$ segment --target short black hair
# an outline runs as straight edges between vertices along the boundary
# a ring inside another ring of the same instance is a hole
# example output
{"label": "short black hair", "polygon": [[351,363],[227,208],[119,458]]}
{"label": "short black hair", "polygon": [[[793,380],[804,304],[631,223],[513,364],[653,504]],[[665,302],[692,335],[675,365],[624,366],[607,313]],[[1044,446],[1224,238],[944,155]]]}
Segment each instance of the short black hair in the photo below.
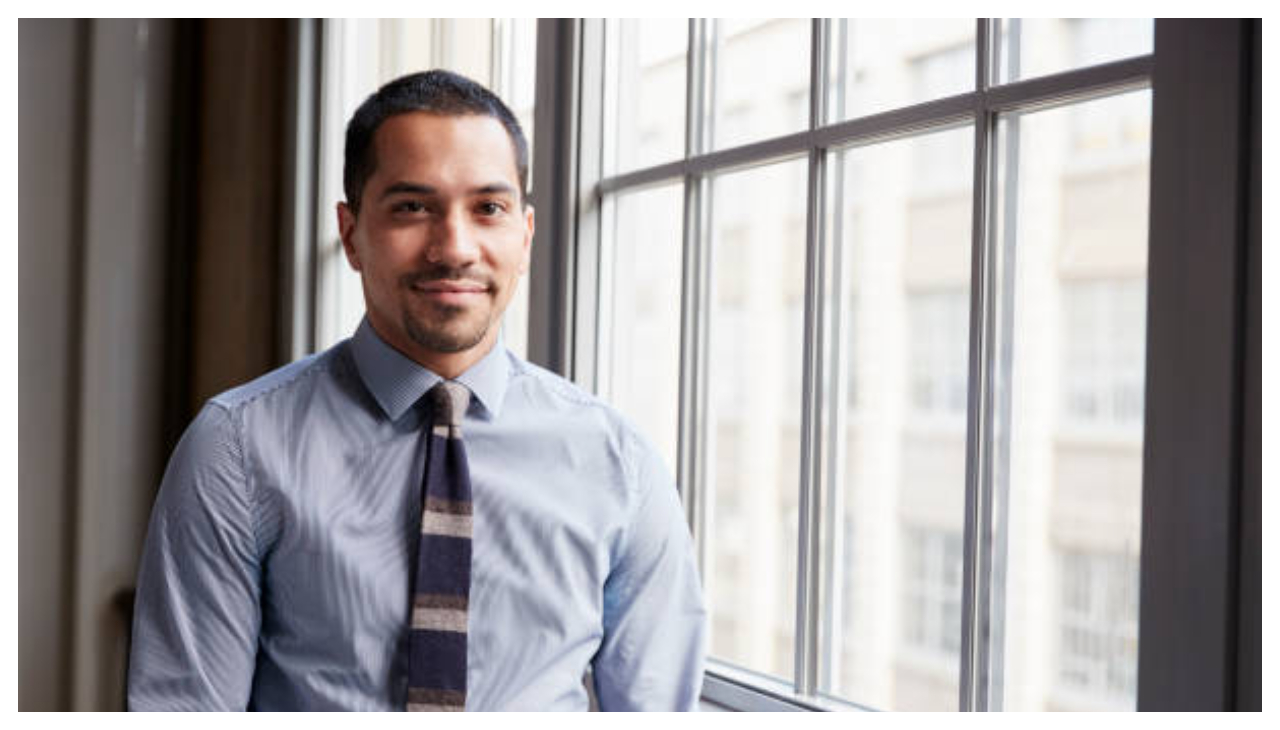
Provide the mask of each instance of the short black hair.
{"label": "short black hair", "polygon": [[348,207],[358,214],[363,187],[376,170],[377,163],[373,140],[378,127],[388,118],[405,113],[419,111],[448,116],[482,115],[493,117],[501,123],[510,137],[514,150],[522,200],[527,199],[528,177],[528,145],[520,124],[508,107],[492,92],[478,83],[453,72],[438,69],[401,76],[385,84],[363,102],[353,115],[347,126],[345,142],[343,182]]}

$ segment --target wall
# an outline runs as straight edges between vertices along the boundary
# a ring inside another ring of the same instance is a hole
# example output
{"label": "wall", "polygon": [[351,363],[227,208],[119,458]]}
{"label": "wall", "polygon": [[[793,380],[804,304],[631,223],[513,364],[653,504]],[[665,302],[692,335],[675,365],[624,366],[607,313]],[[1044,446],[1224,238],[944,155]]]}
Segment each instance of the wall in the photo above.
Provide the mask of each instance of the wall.
{"label": "wall", "polygon": [[22,21],[20,25],[20,249],[20,597],[20,710],[123,708],[123,683],[128,631],[127,595],[135,577],[138,551],[163,462],[160,433],[169,138],[168,112],[173,24],[167,21]]}
{"label": "wall", "polygon": [[65,704],[68,694],[63,681],[69,647],[64,631],[70,614],[68,500],[75,464],[73,457],[74,354],[77,350],[78,278],[82,224],[77,209],[82,150],[76,114],[83,85],[85,22],[71,20],[22,22],[19,49],[19,168],[20,311],[19,336],[20,411],[19,450],[20,565],[19,582],[19,707],[24,710],[56,710]]}

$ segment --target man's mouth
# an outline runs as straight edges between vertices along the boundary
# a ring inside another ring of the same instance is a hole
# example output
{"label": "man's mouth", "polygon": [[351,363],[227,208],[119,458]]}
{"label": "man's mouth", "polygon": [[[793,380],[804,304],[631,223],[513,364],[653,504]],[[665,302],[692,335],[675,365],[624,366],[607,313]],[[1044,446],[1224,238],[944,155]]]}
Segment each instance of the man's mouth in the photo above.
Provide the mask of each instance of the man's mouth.
{"label": "man's mouth", "polygon": [[462,305],[472,302],[488,293],[490,287],[480,283],[465,281],[432,280],[412,285],[413,290],[431,301],[443,304],[451,304]]}

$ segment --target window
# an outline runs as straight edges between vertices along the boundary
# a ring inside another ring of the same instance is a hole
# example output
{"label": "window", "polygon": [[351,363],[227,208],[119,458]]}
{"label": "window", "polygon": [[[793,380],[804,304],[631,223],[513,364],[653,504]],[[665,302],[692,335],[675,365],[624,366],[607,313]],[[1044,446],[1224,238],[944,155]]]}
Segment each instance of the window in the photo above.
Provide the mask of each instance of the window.
{"label": "window", "polygon": [[915,414],[961,418],[965,411],[968,388],[967,358],[968,340],[968,292],[962,290],[909,293],[910,371],[910,404]]}
{"label": "window", "polygon": [[[1183,381],[1206,365],[1183,357],[1207,340],[1229,359],[1230,322],[1207,314],[1179,350],[1153,332],[1159,351],[1145,352],[1154,23],[1147,19],[919,19],[542,21],[540,29],[574,27],[577,69],[538,67],[538,93],[586,78],[578,102],[602,89],[603,109],[572,117],[585,158],[574,190],[550,190],[574,201],[564,235],[541,244],[570,252],[567,279],[539,279],[571,292],[534,334],[569,332],[563,370],[631,414],[677,471],[713,607],[713,647],[705,693],[734,708],[1130,709],[1135,691],[1138,565],[1199,549],[1236,509],[1224,495],[1206,520],[1196,513],[1187,550],[1141,552],[1143,472],[1167,482],[1176,459],[1144,464],[1144,413],[1185,415],[1166,381],[1144,405],[1146,361],[1158,358]],[[455,67],[492,84],[515,106],[532,140],[534,21],[325,21],[317,318],[320,347],[350,332],[360,299],[358,280],[341,261],[330,207],[340,191],[341,126],[356,103],[398,64]],[[1254,30],[1224,33],[1164,20],[1160,63],[1231,55]],[[1162,148],[1166,169],[1240,155],[1233,135],[1206,135],[1194,161]],[[1156,545],[1176,545],[1199,499],[1157,515]],[[784,310],[757,320],[749,284],[777,281],[786,289]],[[751,424],[751,398],[787,401],[780,424]],[[1225,210],[1234,182],[1192,185],[1210,210]],[[1226,99],[1237,94],[1163,76],[1160,88]],[[1155,322],[1170,316],[1173,268],[1166,259]],[[1205,131],[1194,114],[1164,114],[1164,128]],[[520,351],[520,303],[513,303],[503,332]],[[939,567],[960,554],[958,601],[941,597],[956,590]],[[1197,570],[1197,580],[1219,588],[1231,570]],[[774,550],[764,568],[750,560],[758,536]],[[1235,611],[1229,600],[1219,609],[1175,607],[1179,617]],[[1196,306],[1225,294],[1215,285],[1190,294]],[[757,359],[773,341],[795,357]],[[563,216],[539,207],[540,232]],[[1170,591],[1169,570],[1146,577]],[[546,124],[544,144],[569,129]],[[746,209],[732,198],[762,188]],[[775,238],[787,255],[762,252]],[[924,650],[955,641],[953,653]]]}
{"label": "window", "polygon": [[[911,648],[950,659],[958,656],[960,649],[961,576],[963,561],[962,539],[958,533],[924,528],[907,528],[904,532],[904,553],[906,557],[902,571],[905,581],[902,599],[903,617],[903,639]],[[953,660],[946,665],[955,666]]]}
{"label": "window", "polygon": [[1132,18],[1082,19],[1059,19],[1045,18],[1023,19],[1011,18],[1001,22],[1002,41],[1000,45],[999,77],[1004,81],[1017,81],[1148,54],[1152,51],[1154,25],[1150,19]]}
{"label": "window", "polygon": [[[578,184],[604,213],[589,254],[578,269],[576,357],[586,385],[609,397],[640,348],[663,353],[644,390],[668,397],[661,440],[675,439],[676,466],[698,548],[713,622],[707,696],[813,708],[956,709],[1047,709],[1089,705],[1131,707],[1136,655],[1122,638],[1134,633],[1136,603],[1066,610],[1054,602],[1052,577],[1068,578],[1066,551],[1125,556],[1136,572],[1144,347],[1146,177],[1150,142],[1150,20],[1114,26],[1084,21],[690,20],[684,31],[652,21],[583,22],[585,63],[602,67],[605,100],[644,97],[646,109],[581,119],[603,139],[602,165]],[[662,319],[639,346],[593,315],[596,307]],[[645,276],[636,246],[652,247],[666,281],[661,302],[631,282]],[[663,197],[658,223],[622,212],[647,195]],[[642,422],[644,408],[633,394],[614,401]],[[651,244],[631,231],[661,230]],[[1087,614],[1096,636],[1079,632]]]}
{"label": "window", "polygon": [[[365,310],[359,276],[350,270],[343,253],[332,204],[345,199],[342,184],[343,149],[346,123],[362,101],[382,84],[407,73],[435,68],[450,69],[483,83],[502,97],[519,121],[530,144],[530,166],[536,152],[532,149],[535,69],[536,21],[529,19],[434,19],[325,20],[323,43],[319,171],[318,254],[316,258],[316,347],[322,350],[352,334]],[[505,314],[502,334],[506,346],[523,355],[527,342],[528,287],[519,288]]]}
{"label": "window", "polygon": [[602,304],[602,316],[609,324],[602,328],[602,336],[610,338],[600,346],[613,354],[603,372],[598,388],[610,401],[632,417],[654,443],[669,465],[675,464],[677,449],[679,362],[679,341],[669,335],[680,328],[681,230],[682,200],[678,186],[663,186],[618,196],[609,213],[613,221],[612,278],[607,290],[612,296]]}
{"label": "window", "polygon": [[712,36],[710,44],[716,58],[711,109],[715,116],[709,135],[714,149],[730,148],[767,137],[803,130],[808,123],[810,23],[802,19],[740,18],[717,21],[709,25]]}
{"label": "window", "polygon": [[[1136,676],[1136,647],[1108,638],[1136,633],[1137,602],[1110,602],[1108,612],[1090,610],[1087,631],[1067,617],[1083,618],[1068,607],[1081,595],[1102,596],[1089,574],[1106,570],[1102,556],[1119,556],[1132,563],[1135,596],[1140,535],[1145,341],[1148,149],[1137,142],[1100,146],[1092,160],[1082,161],[1075,130],[1080,119],[1107,119],[1116,125],[1145,130],[1150,127],[1149,92],[1140,90],[1004,119],[1004,149],[1041,150],[1040,154],[1020,153],[1006,175],[1000,203],[1009,210],[1004,231],[1017,255],[1010,272],[1017,304],[1007,328],[1014,377],[1007,404],[1009,443],[1008,471],[1001,478],[1007,542],[996,563],[1004,573],[1004,708],[1019,710],[1133,708],[1136,683],[1099,684],[1095,671]],[[1050,585],[1034,587],[1055,572],[1063,588],[1055,602]],[[1027,649],[1037,641],[1047,649],[1038,652]],[[1090,678],[1072,684],[1080,671]]]}
{"label": "window", "polygon": [[1055,683],[1057,709],[1132,709],[1136,689],[1138,563],[1133,555],[1064,551],[1060,555],[1058,641]]}
{"label": "window", "polygon": [[975,23],[971,20],[960,19],[892,18],[839,18],[829,22],[831,57],[828,88],[832,120],[850,119],[973,91],[975,82]]}
{"label": "window", "polygon": [[1065,325],[1064,392],[1063,403],[1064,419],[1083,428],[1094,426],[1111,426],[1119,428],[1140,428],[1143,411],[1145,292],[1144,281],[1140,279],[1104,280],[1065,283],[1063,287]]}
{"label": "window", "polygon": [[611,155],[605,164],[606,171],[623,172],[677,159],[684,154],[684,137],[685,97],[677,91],[683,86],[686,73],[686,59],[688,48],[688,22],[681,19],[640,19],[632,22],[611,24],[606,45],[617,76],[614,88],[629,91],[614,95],[609,108],[615,108],[613,137],[618,143],[609,147]]}
{"label": "window", "polygon": [[718,475],[708,501],[708,519],[726,539],[708,543],[709,562],[716,567],[722,562],[743,567],[736,575],[713,567],[704,577],[711,614],[734,627],[730,635],[711,634],[712,652],[743,668],[783,677],[793,672],[794,611],[789,600],[780,607],[777,595],[792,596],[796,559],[795,524],[797,505],[801,379],[802,311],[790,305],[788,291],[803,290],[803,269],[789,266],[787,260],[804,254],[803,208],[803,164],[791,161],[722,175],[710,180],[714,196],[711,229],[711,294],[708,315],[711,385],[707,447],[713,454],[723,449],[736,457],[731,470]]}

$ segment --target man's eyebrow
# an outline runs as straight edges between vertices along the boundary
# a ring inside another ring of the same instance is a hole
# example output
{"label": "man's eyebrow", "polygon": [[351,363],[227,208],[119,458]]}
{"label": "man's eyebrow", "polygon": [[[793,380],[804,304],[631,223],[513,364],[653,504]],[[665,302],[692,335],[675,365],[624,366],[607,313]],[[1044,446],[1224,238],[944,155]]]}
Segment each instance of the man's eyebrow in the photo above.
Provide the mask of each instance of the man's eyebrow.
{"label": "man's eyebrow", "polygon": [[401,194],[412,194],[428,196],[432,196],[438,194],[437,190],[431,186],[406,182],[397,182],[387,187],[380,195],[380,199],[385,199],[394,195]]}
{"label": "man's eyebrow", "polygon": [[[432,186],[401,181],[390,185],[378,196],[383,199],[400,194],[410,194],[426,196],[434,196],[439,194],[438,190]],[[495,182],[475,187],[468,192],[472,196],[502,194],[516,196],[517,192],[515,187],[505,182]]]}
{"label": "man's eyebrow", "polygon": [[471,190],[471,195],[490,195],[497,194],[518,195],[514,186],[504,182],[495,182],[475,188]]}

